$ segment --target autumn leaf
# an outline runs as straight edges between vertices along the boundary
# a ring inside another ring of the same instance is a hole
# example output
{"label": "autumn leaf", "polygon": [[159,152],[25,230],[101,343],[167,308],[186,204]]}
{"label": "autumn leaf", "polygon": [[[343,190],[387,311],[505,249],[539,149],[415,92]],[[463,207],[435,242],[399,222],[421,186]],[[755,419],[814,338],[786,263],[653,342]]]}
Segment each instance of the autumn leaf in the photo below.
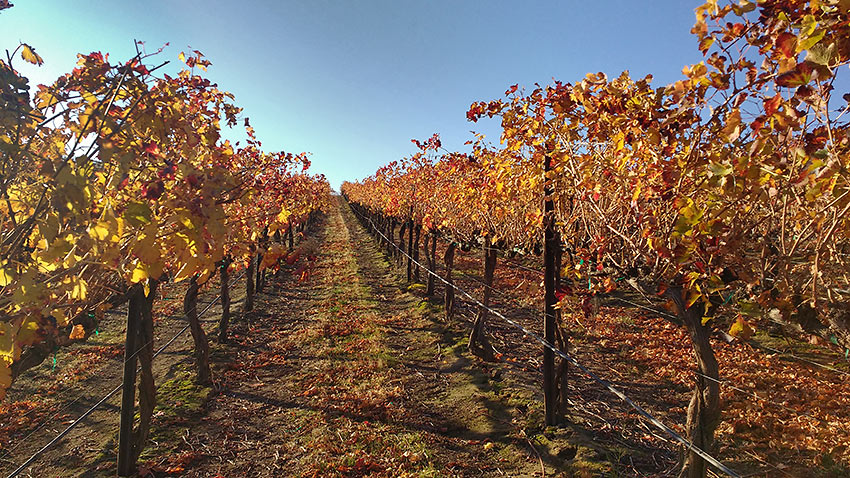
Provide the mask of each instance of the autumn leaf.
{"label": "autumn leaf", "polygon": [[136,202],[131,202],[126,207],[123,217],[131,226],[138,227],[151,223],[152,212],[151,208],[147,204]]}
{"label": "autumn leaf", "polygon": [[30,317],[28,317],[21,326],[17,334],[16,341],[21,345],[31,345],[37,342],[39,339],[38,330],[39,332],[39,324],[37,319]]}
{"label": "autumn leaf", "polygon": [[40,66],[44,63],[42,58],[36,53],[34,48],[29,45],[24,43],[22,46],[21,55],[24,60],[30,63]]}
{"label": "autumn leaf", "polygon": [[131,275],[131,279],[130,279],[132,283],[138,283],[143,281],[148,278],[148,271],[146,266],[141,262],[137,262],[136,266],[133,270]]}
{"label": "autumn leaf", "polygon": [[812,67],[805,63],[799,63],[796,68],[780,75],[776,79],[776,83],[778,86],[789,87],[797,87],[808,84],[811,80],[812,76]]}
{"label": "autumn leaf", "polygon": [[73,288],[71,294],[71,299],[85,300],[86,296],[87,296],[88,286],[87,282],[81,277],[78,277],[73,280]]}
{"label": "autumn leaf", "polygon": [[796,57],[797,36],[788,32],[784,32],[777,36],[775,43],[775,47],[787,58],[792,58]]}
{"label": "autumn leaf", "polygon": [[747,340],[754,334],[754,330],[749,324],[743,317],[739,315],[736,320],[731,327],[729,331],[729,335],[736,337],[742,340]]}
{"label": "autumn leaf", "polygon": [[86,338],[85,328],[80,324],[75,324],[69,336],[69,340],[81,340]]}
{"label": "autumn leaf", "polygon": [[0,268],[0,287],[4,287],[10,284],[13,280],[13,278],[8,270],[4,268]]}

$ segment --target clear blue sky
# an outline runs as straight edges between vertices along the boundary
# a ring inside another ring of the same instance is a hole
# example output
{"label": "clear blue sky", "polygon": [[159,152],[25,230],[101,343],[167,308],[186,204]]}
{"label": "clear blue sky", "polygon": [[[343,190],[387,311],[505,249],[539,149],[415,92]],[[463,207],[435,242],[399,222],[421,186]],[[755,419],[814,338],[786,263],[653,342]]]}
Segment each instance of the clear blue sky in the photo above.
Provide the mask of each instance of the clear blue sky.
{"label": "clear blue sky", "polygon": [[207,75],[223,89],[233,92],[267,150],[312,151],[313,171],[326,174],[335,188],[344,180],[362,179],[381,165],[416,152],[409,139],[441,134],[445,148],[462,151],[474,128],[498,143],[498,131],[492,122],[467,123],[464,113],[473,101],[499,98],[510,85],[580,80],[587,72],[603,71],[612,76],[629,69],[633,75],[653,74],[658,85],[680,78],[682,66],[702,60],[690,30],[698,0],[492,1],[433,0],[175,1],[97,1],[17,0],[14,7],[0,13],[0,47],[12,50],[21,41],[31,44],[45,60],[44,67],[16,64],[35,83],[46,83],[74,67],[77,52],[101,51],[120,61],[133,55],[133,39],[144,40],[149,51],[171,42],[161,57],[178,63],[177,54],[190,46],[203,52],[213,63]]}

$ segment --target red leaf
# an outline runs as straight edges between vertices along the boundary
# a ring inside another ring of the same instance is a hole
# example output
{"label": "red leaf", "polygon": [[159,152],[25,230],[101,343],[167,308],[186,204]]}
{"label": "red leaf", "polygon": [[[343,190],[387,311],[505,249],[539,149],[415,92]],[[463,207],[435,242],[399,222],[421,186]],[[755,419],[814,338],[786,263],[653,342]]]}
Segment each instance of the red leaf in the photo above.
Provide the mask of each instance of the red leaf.
{"label": "red leaf", "polygon": [[812,68],[805,63],[800,63],[795,69],[779,75],[776,79],[776,83],[778,86],[789,87],[797,87],[805,85],[811,81],[812,75]]}
{"label": "red leaf", "polygon": [[144,152],[147,153],[155,155],[159,153],[159,148],[157,143],[152,142],[147,144],[144,148]]}
{"label": "red leaf", "polygon": [[789,32],[783,32],[775,39],[775,48],[787,58],[791,58],[796,57],[796,49],[797,37]]}
{"label": "red leaf", "polygon": [[771,98],[766,98],[764,101],[764,105],[765,115],[769,117],[778,110],[779,105],[781,104],[782,98],[781,96],[777,94]]}

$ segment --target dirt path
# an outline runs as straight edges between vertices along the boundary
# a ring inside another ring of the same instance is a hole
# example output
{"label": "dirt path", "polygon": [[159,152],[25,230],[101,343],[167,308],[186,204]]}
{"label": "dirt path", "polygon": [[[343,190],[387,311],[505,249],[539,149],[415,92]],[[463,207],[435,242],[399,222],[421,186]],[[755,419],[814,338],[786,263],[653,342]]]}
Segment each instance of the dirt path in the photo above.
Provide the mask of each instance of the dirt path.
{"label": "dirt path", "polygon": [[303,477],[408,476],[541,476],[541,463],[511,422],[506,403],[512,396],[498,397],[499,374],[471,370],[469,360],[446,345],[457,339],[431,318],[438,315],[432,307],[408,293],[349,210],[340,204],[315,231],[321,252],[308,280],[299,282],[292,278],[273,281],[246,322],[237,324],[232,344],[214,349],[215,372],[222,391],[209,401],[206,414],[193,421],[173,444],[160,443],[156,458],[146,464],[156,473],[186,476],[299,476]]}

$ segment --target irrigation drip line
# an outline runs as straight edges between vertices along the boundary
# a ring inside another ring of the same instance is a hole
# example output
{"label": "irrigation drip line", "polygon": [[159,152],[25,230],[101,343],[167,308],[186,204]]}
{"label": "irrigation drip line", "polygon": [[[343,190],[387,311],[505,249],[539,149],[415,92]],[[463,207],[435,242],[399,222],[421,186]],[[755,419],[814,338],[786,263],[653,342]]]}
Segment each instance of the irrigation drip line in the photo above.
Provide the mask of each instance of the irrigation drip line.
{"label": "irrigation drip line", "polygon": [[[519,303],[516,299],[512,298],[502,291],[492,286],[487,285],[486,283],[467,273],[461,270],[455,270],[453,272],[457,272],[462,275],[475,282],[476,282],[495,293],[515,307],[525,307]],[[558,319],[558,315],[549,315],[544,312],[544,317],[546,316]]]}
{"label": "irrigation drip line", "polygon": [[613,299],[632,306],[651,312],[655,314],[669,319],[678,321],[680,319],[674,315],[665,312],[652,307],[642,305],[638,303],[625,299],[618,297],[613,297]]}
{"label": "irrigation drip line", "polygon": [[795,360],[813,365],[830,371],[845,375],[850,375],[850,372],[842,370],[807,359],[803,357],[798,356],[792,353],[786,352],[764,345],[756,343],[749,342],[756,347],[764,349],[779,355],[793,358]]}
{"label": "irrigation drip line", "polygon": [[[486,306],[469,293],[448,282],[436,273],[421,264],[401,249],[381,232],[370,219],[363,217],[372,225],[373,229],[411,261],[438,279],[462,294],[476,304],[520,330],[526,335],[536,340],[545,347],[583,372],[589,377],[626,403],[640,415],[689,450],[695,453],[717,469],[734,478],[742,478],[739,474],[721,462],[680,435],[648,412],[605,379],[601,378],[570,356],[554,346],[544,338],[498,312]],[[355,209],[349,208],[354,212],[360,214]]]}
{"label": "irrigation drip line", "polygon": [[504,250],[499,249],[485,246],[484,249],[494,251],[498,253],[502,253],[502,262],[509,267],[521,269],[530,272],[543,276],[544,272],[538,269],[531,268],[521,264],[508,258],[504,256]]}
{"label": "irrigation drip line", "polygon": [[[7,478],[15,478],[41,455],[63,438],[104,403],[122,389],[123,384],[120,384],[70,424],[61,432],[35,453],[8,476]],[[189,329],[191,325],[187,325],[176,334],[153,354],[153,358],[157,357],[179,337]],[[222,298],[220,294],[206,306],[198,315],[199,319],[205,313],[217,302]],[[151,343],[151,340],[129,357],[124,363],[134,358],[139,351]],[[247,269],[232,281],[236,282],[246,274]],[[79,396],[73,403],[79,400]]]}

